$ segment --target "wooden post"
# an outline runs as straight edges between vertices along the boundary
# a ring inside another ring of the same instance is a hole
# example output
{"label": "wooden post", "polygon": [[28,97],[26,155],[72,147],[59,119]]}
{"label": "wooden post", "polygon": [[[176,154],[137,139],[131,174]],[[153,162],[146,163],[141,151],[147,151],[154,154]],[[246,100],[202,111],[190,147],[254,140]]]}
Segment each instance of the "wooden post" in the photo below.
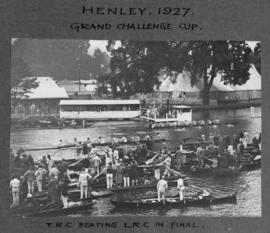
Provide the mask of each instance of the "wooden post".
{"label": "wooden post", "polygon": [[251,105],[250,110],[251,119],[255,117],[255,110],[253,105],[252,107]]}

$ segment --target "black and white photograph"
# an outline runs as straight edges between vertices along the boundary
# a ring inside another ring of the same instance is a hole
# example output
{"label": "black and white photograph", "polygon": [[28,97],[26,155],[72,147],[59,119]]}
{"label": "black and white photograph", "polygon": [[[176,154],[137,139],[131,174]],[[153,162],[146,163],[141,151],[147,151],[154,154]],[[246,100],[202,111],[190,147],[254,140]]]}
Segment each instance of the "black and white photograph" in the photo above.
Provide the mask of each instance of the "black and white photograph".
{"label": "black and white photograph", "polygon": [[104,40],[12,38],[11,43],[10,86],[11,107],[9,175],[10,215],[26,217],[53,217],[57,216],[80,217],[97,217],[148,216],[177,217],[181,216],[200,217],[260,217],[262,208],[261,191],[261,124],[262,120],[261,107],[262,100],[261,85],[261,41],[209,40],[158,40],[147,41],[141,40]]}

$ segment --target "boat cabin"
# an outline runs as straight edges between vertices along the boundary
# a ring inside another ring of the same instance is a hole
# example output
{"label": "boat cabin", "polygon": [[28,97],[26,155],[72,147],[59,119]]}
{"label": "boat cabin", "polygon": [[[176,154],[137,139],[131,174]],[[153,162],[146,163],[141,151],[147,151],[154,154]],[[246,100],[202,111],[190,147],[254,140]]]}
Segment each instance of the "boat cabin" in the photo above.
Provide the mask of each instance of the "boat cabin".
{"label": "boat cabin", "polygon": [[191,107],[185,105],[181,105],[179,106],[175,106],[171,107],[174,109],[171,111],[175,111],[176,113],[177,121],[181,121],[180,122],[184,121],[191,122],[192,120],[192,111]]}
{"label": "boat cabin", "polygon": [[72,119],[76,120],[78,119],[95,120],[122,119],[132,119],[140,116],[141,111],[140,106],[140,100],[124,100],[120,99],[118,100],[61,100],[59,106],[60,104],[60,118],[65,119]]}
{"label": "boat cabin", "polygon": [[142,112],[141,118],[155,123],[170,122],[183,122],[188,123],[192,122],[192,108],[188,106],[184,105],[174,105],[176,106],[172,106],[168,109],[160,108],[144,109],[143,108],[144,112]]}

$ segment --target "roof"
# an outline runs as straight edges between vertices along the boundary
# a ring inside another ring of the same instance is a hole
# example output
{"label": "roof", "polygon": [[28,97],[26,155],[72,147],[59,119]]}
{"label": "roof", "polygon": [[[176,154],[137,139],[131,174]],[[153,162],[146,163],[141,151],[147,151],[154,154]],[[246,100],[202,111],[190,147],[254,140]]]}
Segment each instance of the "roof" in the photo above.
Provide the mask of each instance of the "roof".
{"label": "roof", "polygon": [[174,105],[173,108],[179,108],[184,109],[182,108],[190,109],[191,107],[190,106],[182,105]]}
{"label": "roof", "polygon": [[65,80],[63,80],[58,83],[61,87],[65,88],[66,92],[70,94],[78,93],[78,95],[83,94],[93,94],[96,90],[97,86],[95,82],[94,81],[96,80],[80,80],[80,84],[79,81]]}
{"label": "roof", "polygon": [[36,79],[39,84],[39,86],[35,88],[31,89],[29,93],[27,93],[28,99],[58,99],[69,98],[69,97],[66,91],[63,87],[59,87],[54,80],[50,77],[36,77]]}
{"label": "roof", "polygon": [[59,105],[113,105],[130,104],[140,104],[140,100],[61,100]]}

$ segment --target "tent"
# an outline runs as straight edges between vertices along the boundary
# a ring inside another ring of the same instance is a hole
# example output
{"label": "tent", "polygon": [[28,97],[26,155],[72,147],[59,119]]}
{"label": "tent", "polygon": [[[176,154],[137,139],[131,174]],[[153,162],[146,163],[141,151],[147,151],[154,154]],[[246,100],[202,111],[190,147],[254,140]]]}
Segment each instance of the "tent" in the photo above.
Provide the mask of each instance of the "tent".
{"label": "tent", "polygon": [[28,99],[27,97],[28,100],[41,99],[62,99],[69,98],[68,95],[63,87],[59,87],[54,80],[50,77],[36,77],[38,83],[39,83],[38,87],[31,89],[29,93],[27,93]]}
{"label": "tent", "polygon": [[[175,81],[173,82],[169,76],[160,78],[161,84],[159,88],[159,91],[170,92],[199,92],[204,89],[203,88],[203,80],[201,79],[198,83],[193,86],[191,86],[190,79],[190,74],[187,72],[183,72],[177,76]],[[213,85],[212,83],[211,91],[236,91],[257,90],[261,90],[261,75],[257,72],[256,68],[252,65],[249,71],[250,75],[250,79],[243,85],[242,86],[236,85],[225,85],[222,81],[222,79],[221,74],[218,74],[214,80]]]}

